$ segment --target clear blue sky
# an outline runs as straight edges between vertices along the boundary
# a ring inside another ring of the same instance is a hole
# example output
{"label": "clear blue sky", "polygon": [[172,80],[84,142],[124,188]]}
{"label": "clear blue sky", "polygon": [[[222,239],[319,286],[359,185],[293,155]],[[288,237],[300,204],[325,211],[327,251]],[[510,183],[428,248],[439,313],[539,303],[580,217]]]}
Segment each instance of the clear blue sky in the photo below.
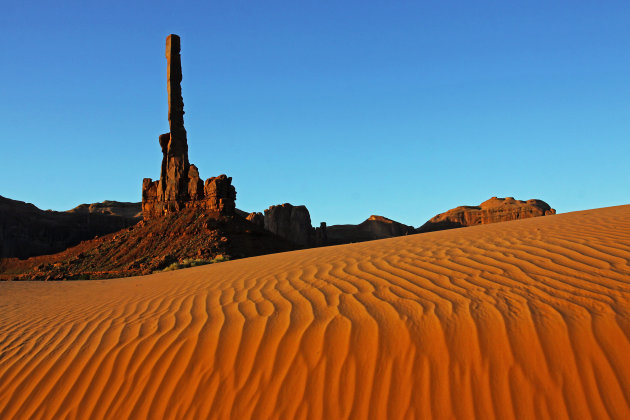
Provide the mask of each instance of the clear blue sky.
{"label": "clear blue sky", "polygon": [[323,1],[101,2],[3,2],[0,20],[2,46],[0,121],[3,127],[1,136],[0,195],[33,203],[43,209],[65,210],[82,203],[106,200],[140,201],[142,177],[158,178],[161,159],[158,135],[168,131],[164,49],[165,37],[172,32],[182,36],[183,92],[190,158],[205,179],[226,172],[237,189],[237,208],[256,212],[278,203],[306,204],[315,224],[357,223],[374,213],[416,226],[452,206],[477,204],[492,196],[543,199],[561,212],[630,203],[630,3],[626,1],[455,2]]}

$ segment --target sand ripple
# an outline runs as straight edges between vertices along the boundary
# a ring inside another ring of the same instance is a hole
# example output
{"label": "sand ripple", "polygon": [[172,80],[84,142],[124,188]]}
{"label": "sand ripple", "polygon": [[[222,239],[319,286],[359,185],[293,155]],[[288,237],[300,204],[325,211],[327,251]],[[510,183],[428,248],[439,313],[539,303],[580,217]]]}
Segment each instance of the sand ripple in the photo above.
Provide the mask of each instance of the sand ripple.
{"label": "sand ripple", "polygon": [[400,419],[630,419],[630,206],[616,207],[355,244],[277,254],[137,278],[81,282],[0,284],[0,418],[120,418]]}

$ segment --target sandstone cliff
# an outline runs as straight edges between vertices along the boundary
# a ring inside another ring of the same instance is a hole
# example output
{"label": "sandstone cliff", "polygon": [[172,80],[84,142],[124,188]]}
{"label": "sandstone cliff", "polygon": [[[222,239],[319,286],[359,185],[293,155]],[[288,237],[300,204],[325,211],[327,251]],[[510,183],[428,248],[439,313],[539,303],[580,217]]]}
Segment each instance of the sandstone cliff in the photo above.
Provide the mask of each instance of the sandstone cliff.
{"label": "sandstone cliff", "polygon": [[[315,241],[315,230],[311,224],[310,214],[305,205],[295,206],[288,203],[272,206],[264,211],[263,223],[265,229],[296,244],[304,247],[313,246]],[[252,215],[252,219],[257,217]],[[258,216],[258,223],[260,219]]]}
{"label": "sandstone cliff", "polygon": [[493,197],[477,206],[461,206],[437,215],[416,230],[419,233],[477,225],[507,221],[540,216],[552,215],[557,212],[542,200],[532,199],[526,201],[516,200],[512,197],[502,198]]}
{"label": "sandstone cliff", "polygon": [[264,228],[264,216],[262,213],[258,212],[253,212],[246,215],[246,220],[247,220],[256,225]]}
{"label": "sandstone cliff", "polygon": [[247,215],[247,220],[260,226],[264,226],[265,229],[302,247],[310,247],[341,244],[387,238],[415,233],[414,228],[394,221],[384,217],[372,215],[359,225],[338,225],[328,226],[323,221],[317,229],[311,225],[310,213],[305,205],[295,206],[288,203],[283,204],[271,206],[263,214],[255,212]]}
{"label": "sandstone cliff", "polygon": [[137,223],[139,219],[114,215],[85,212],[68,212],[44,211],[31,204],[6,198],[0,196],[0,258],[16,257],[23,258],[39,255],[56,253],[85,240],[117,231]]}

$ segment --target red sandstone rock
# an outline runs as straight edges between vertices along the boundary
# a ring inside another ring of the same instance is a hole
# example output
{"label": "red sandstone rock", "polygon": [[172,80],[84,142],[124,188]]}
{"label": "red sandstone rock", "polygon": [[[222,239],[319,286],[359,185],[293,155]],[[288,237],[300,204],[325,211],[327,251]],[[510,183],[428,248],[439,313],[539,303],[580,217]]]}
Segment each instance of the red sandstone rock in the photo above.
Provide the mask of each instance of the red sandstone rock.
{"label": "red sandstone rock", "polygon": [[170,132],[160,136],[159,141],[162,148],[163,156],[161,175],[158,187],[158,198],[165,202],[170,202],[169,207],[173,207],[172,210],[181,210],[181,201],[186,201],[188,197],[187,185],[189,167],[187,137],[183,117],[184,113],[181,86],[182,75],[180,51],[180,39],[177,35],[171,34],[166,40],[167,80],[168,104],[168,116]]}
{"label": "red sandstone rock", "polygon": [[212,211],[216,211],[223,214],[235,214],[236,189],[231,184],[232,178],[223,174],[216,177],[214,177],[207,179],[204,186],[205,202],[203,206],[207,209]]}
{"label": "red sandstone rock", "polygon": [[477,206],[461,206],[437,215],[416,230],[418,233],[440,230],[492,223],[507,221],[540,216],[551,215],[557,212],[542,200],[532,199],[526,201],[516,200],[512,197],[502,198],[493,197]]}
{"label": "red sandstone rock", "polygon": [[235,206],[236,192],[229,177],[222,175],[208,179],[204,184],[200,177],[197,167],[189,163],[187,137],[183,118],[184,112],[181,91],[181,83],[182,77],[180,51],[180,38],[176,35],[168,35],[166,43],[167,75],[167,85],[169,109],[168,115],[170,132],[159,136],[159,141],[163,156],[159,181],[154,181],[148,177],[143,180],[142,194],[142,208],[144,219],[147,220],[192,207],[204,209],[225,215],[235,215]]}
{"label": "red sandstone rock", "polygon": [[[322,222],[318,228],[312,228],[310,214],[305,206],[296,206],[286,203],[281,205],[272,206],[264,211],[264,227],[271,232],[294,243],[304,247],[351,243],[392,237],[415,233],[414,228],[394,221],[381,216],[371,216],[359,225],[335,225],[327,227],[326,223]],[[258,221],[261,213],[250,213],[246,218],[251,221]]]}
{"label": "red sandstone rock", "polygon": [[188,173],[188,180],[187,184],[188,190],[188,198],[191,200],[199,200],[203,199],[204,195],[204,185],[202,180],[200,179],[198,170],[195,165],[190,165]]}
{"label": "red sandstone rock", "polygon": [[307,247],[314,245],[315,239],[315,231],[312,226],[309,211],[304,205],[298,206],[294,206],[286,202],[285,204],[272,206],[264,211],[264,228],[271,232],[296,244]]}

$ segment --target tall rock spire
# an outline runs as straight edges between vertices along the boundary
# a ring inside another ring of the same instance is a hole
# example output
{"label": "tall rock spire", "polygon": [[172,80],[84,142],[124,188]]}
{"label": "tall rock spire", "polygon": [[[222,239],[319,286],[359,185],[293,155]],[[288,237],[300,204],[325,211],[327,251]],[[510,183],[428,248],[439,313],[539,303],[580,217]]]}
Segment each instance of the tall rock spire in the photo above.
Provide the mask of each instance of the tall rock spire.
{"label": "tall rock spire", "polygon": [[200,179],[198,170],[194,165],[189,165],[187,137],[183,119],[184,112],[181,87],[182,73],[180,51],[180,37],[172,33],[166,39],[167,80],[169,132],[158,136],[163,155],[159,182],[148,178],[143,179],[142,198],[142,206],[144,218],[148,219],[160,216],[189,207],[193,207],[230,215],[234,214],[235,208],[236,191],[231,184],[231,178],[224,175],[208,179],[205,183]]}
{"label": "tall rock spire", "polygon": [[180,50],[181,51],[180,37],[174,34],[170,34],[166,39],[167,78],[168,104],[169,105],[168,116],[169,124],[171,133],[181,130],[185,132],[184,127],[183,115],[184,115],[182,94],[181,89],[182,74]]}
{"label": "tall rock spire", "polygon": [[185,195],[187,191],[186,184],[189,164],[187,138],[183,118],[184,113],[181,86],[182,74],[180,50],[180,37],[171,33],[166,40],[167,80],[168,104],[168,116],[170,132],[159,136],[159,142],[162,148],[163,156],[162,166],[158,193],[165,202],[175,200],[180,201],[186,199]]}

